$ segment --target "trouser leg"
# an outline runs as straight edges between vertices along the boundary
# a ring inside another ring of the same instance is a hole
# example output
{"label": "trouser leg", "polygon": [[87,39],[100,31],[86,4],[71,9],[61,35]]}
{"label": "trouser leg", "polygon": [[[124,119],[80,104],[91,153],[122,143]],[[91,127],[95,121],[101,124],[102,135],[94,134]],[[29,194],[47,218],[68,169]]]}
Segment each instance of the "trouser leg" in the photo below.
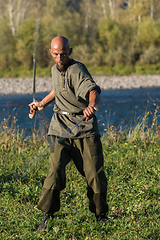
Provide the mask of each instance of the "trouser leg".
{"label": "trouser leg", "polygon": [[[65,188],[66,184],[66,180],[65,167],[68,164],[70,160],[70,156],[68,153],[67,148],[68,144],[66,143],[62,143],[64,144],[57,144],[54,149],[51,153],[51,157],[49,174],[48,175],[44,182],[44,183],[41,196],[37,208],[47,213],[53,213],[60,210],[60,191]],[[52,135],[51,137],[51,141],[54,141],[55,139]]]}
{"label": "trouser leg", "polygon": [[88,185],[87,196],[89,200],[89,210],[97,216],[97,217],[104,213],[107,213],[108,211],[108,204],[106,202],[106,196],[107,192],[106,191],[99,193],[94,193],[94,192],[91,187],[90,188]]}
{"label": "trouser leg", "polygon": [[60,192],[59,190],[49,189],[43,187],[42,192],[42,194],[37,207],[41,210],[46,213],[52,213],[56,212],[60,210]]}
{"label": "trouser leg", "polygon": [[[104,171],[103,166],[104,162],[102,149],[102,145],[100,140],[100,136],[94,136],[96,137],[87,138],[80,140],[75,140],[75,143],[77,147],[80,151],[82,160],[75,155],[74,160],[75,163],[81,174],[85,176],[87,181],[88,187],[87,195],[89,199],[89,209],[97,216],[98,216],[103,213],[107,213],[108,211],[108,205],[106,201],[107,189],[107,180]],[[83,164],[79,165],[80,160],[83,161]],[[76,164],[77,160],[78,164]]]}

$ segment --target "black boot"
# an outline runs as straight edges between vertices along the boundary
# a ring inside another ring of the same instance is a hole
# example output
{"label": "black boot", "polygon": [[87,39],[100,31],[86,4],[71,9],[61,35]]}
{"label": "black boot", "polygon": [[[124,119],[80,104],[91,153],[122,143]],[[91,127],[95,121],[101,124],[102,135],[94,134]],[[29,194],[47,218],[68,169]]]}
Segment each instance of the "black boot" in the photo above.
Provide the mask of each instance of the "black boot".
{"label": "black boot", "polygon": [[48,221],[50,217],[53,218],[54,217],[53,214],[49,213],[47,213],[43,212],[43,219],[39,226],[38,225],[38,229],[36,230],[41,231],[45,231],[45,230],[47,226],[46,221],[47,223],[47,219]]}
{"label": "black boot", "polygon": [[108,218],[106,214],[107,213],[102,213],[101,215],[97,216],[96,215],[97,223],[107,223],[108,222]]}

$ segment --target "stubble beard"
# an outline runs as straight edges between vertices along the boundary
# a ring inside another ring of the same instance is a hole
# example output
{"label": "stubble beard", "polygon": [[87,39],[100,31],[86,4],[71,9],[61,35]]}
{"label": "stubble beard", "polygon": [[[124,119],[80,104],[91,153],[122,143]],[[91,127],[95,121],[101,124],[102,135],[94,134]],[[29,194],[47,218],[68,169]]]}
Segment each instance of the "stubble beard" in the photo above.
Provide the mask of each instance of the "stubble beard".
{"label": "stubble beard", "polygon": [[57,63],[57,69],[61,72],[65,72],[70,63],[71,63],[72,59],[68,59],[70,60],[65,64],[61,64],[61,65],[60,67]]}
{"label": "stubble beard", "polygon": [[65,71],[66,67],[66,64],[62,64],[60,67],[57,63],[57,69],[61,72]]}

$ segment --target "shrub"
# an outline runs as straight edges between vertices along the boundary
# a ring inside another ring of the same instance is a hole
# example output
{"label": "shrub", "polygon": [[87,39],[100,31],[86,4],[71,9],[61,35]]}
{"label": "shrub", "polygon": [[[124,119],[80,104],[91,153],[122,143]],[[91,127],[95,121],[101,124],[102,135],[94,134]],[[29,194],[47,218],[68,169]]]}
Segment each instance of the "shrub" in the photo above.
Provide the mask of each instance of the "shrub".
{"label": "shrub", "polygon": [[144,50],[145,49],[150,48],[148,47],[152,45],[159,46],[160,44],[160,36],[159,27],[159,23],[155,22],[153,19],[149,18],[148,19],[141,23],[138,28],[137,43],[140,47],[140,48]]}
{"label": "shrub", "polygon": [[116,50],[109,50],[108,53],[105,54],[105,60],[104,58],[105,63],[109,66],[122,65],[124,66],[125,65],[131,64],[132,60],[132,54],[127,52],[126,50],[121,47],[117,47],[119,48]]}
{"label": "shrub", "polygon": [[92,50],[85,44],[83,45],[81,45],[74,47],[72,56],[74,59],[83,63],[87,66],[91,66],[91,65],[95,64],[95,61],[92,54],[93,54],[93,50]]}
{"label": "shrub", "polygon": [[142,64],[158,64],[156,63],[160,62],[160,49],[156,48],[155,46],[151,45],[148,49],[147,48],[141,56],[140,55],[140,59],[139,63]]}

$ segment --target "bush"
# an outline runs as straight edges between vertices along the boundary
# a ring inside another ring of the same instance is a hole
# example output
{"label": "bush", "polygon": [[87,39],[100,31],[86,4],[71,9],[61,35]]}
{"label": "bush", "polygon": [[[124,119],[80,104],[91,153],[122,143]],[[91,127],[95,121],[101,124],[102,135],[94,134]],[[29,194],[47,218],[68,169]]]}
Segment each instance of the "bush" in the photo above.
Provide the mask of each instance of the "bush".
{"label": "bush", "polygon": [[125,65],[131,64],[132,60],[132,54],[127,52],[126,50],[121,47],[117,47],[119,48],[116,50],[110,50],[106,53],[104,62],[109,66],[122,65],[124,66]]}
{"label": "bush", "polygon": [[16,46],[16,50],[17,50],[16,54],[16,58],[19,63],[22,64],[23,67],[28,70],[32,68],[33,64],[32,61],[34,49],[35,31],[35,21],[34,19],[30,19],[25,21],[24,21],[22,25],[18,30],[18,38]]}
{"label": "bush", "polygon": [[6,68],[6,69],[14,66],[15,62],[15,45],[16,41],[12,34],[11,30],[9,26],[6,22],[5,20],[0,20],[0,67],[2,68]]}
{"label": "bush", "polygon": [[122,45],[123,41],[123,33],[121,27],[117,22],[110,19],[100,21],[99,26],[99,39],[102,44],[103,45],[105,49],[111,49],[113,50],[117,48],[117,47]]}
{"label": "bush", "polygon": [[139,63],[142,64],[156,64],[160,62],[160,49],[156,48],[155,46],[151,45],[148,49],[147,48],[141,56],[140,55],[140,59]]}
{"label": "bush", "polygon": [[143,48],[143,50],[148,48],[152,45],[159,46],[160,44],[160,38],[159,23],[154,21],[153,19],[149,18],[148,19],[139,24],[138,31],[137,40],[136,38],[137,45],[139,45],[142,50]]}
{"label": "bush", "polygon": [[73,50],[73,52],[72,57],[76,60],[81,62],[87,66],[90,66],[96,63],[96,61],[94,59],[93,54],[93,50],[92,50],[85,44],[86,45],[82,45],[76,46]]}

